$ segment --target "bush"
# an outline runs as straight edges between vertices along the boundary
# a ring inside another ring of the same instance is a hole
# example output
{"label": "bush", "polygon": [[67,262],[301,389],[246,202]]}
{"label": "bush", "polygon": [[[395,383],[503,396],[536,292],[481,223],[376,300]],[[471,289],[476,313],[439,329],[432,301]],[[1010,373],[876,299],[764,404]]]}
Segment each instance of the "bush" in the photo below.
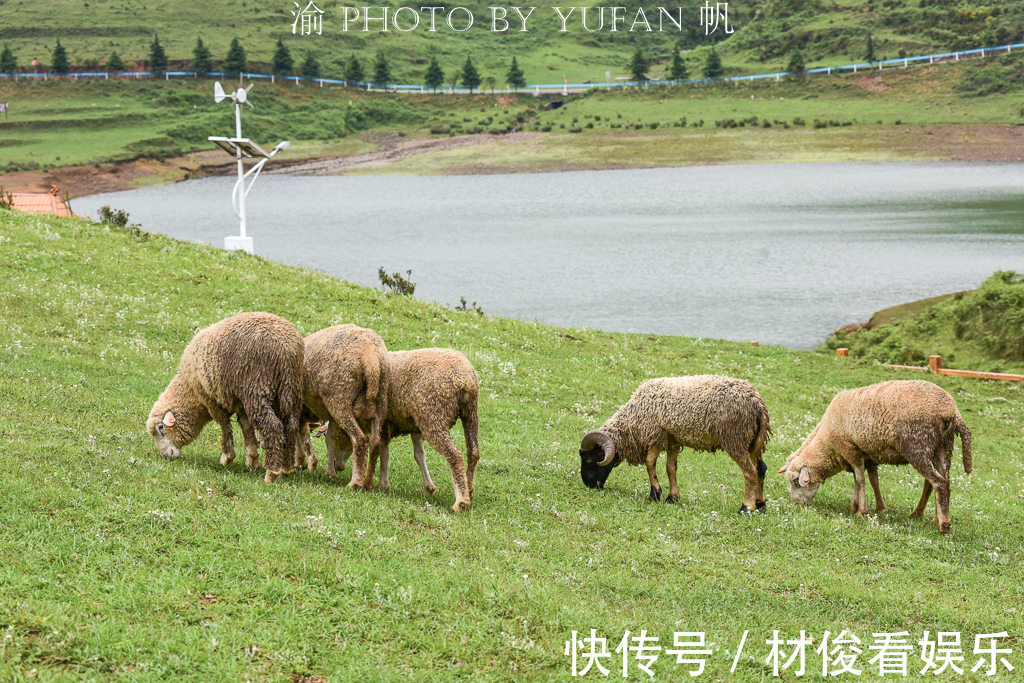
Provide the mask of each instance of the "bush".
{"label": "bush", "polygon": [[793,121],[793,125],[804,126],[806,125],[806,122],[800,117],[794,117]]}
{"label": "bush", "polygon": [[582,128],[578,127],[570,127],[568,130],[569,133],[580,133],[582,132]]}
{"label": "bush", "polygon": [[433,126],[429,129],[431,134],[448,134],[451,130],[450,126]]}
{"label": "bush", "polygon": [[[391,292],[404,296],[412,296],[415,290],[416,284],[405,278],[398,272],[389,275],[381,266],[378,271],[378,276],[383,287]],[[411,270],[407,270],[406,274],[411,277]]]}

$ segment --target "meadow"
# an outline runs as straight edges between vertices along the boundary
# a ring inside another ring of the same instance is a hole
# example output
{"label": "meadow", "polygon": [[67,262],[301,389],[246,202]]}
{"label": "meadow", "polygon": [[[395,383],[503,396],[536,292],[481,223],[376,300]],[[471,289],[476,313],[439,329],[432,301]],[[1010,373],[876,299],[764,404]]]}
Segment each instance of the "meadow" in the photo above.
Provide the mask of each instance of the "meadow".
{"label": "meadow", "polygon": [[[555,681],[573,677],[566,643],[575,633],[606,638],[610,677],[619,678],[623,661],[614,651],[626,632],[658,637],[657,678],[688,679],[695,668],[670,656],[675,632],[704,632],[710,653],[701,680],[761,681],[772,677],[769,640],[807,638],[807,678],[819,677],[821,641],[855,634],[863,678],[878,678],[880,634],[906,632],[909,677],[921,679],[920,639],[935,641],[938,631],[960,633],[963,674],[944,673],[941,681],[1021,680],[1024,621],[1024,472],[1018,451],[1024,423],[1019,384],[928,375],[954,396],[974,436],[974,474],[965,477],[957,449],[952,467],[952,535],[942,536],[928,519],[909,519],[923,480],[908,468],[879,469],[889,509],[858,519],[848,513],[853,477],[840,474],[823,485],[811,507],[796,508],[775,471],[807,435],[837,391],[885,380],[922,377],[874,361],[708,339],[556,328],[533,322],[486,317],[362,287],[255,257],[123,228],[0,210],[0,589],[0,681],[322,681],[381,680]],[[456,515],[446,463],[428,447],[427,459],[440,490],[426,497],[406,438],[391,444],[391,491],[353,492],[320,471],[293,474],[270,486],[240,463],[220,467],[217,429],[212,426],[174,462],[164,461],[143,428],[151,405],[173,375],[182,350],[198,328],[245,310],[267,310],[291,319],[303,335],[343,321],[376,329],[391,350],[436,346],[454,347],[469,356],[480,376],[481,460],[471,509]],[[680,502],[650,503],[643,469],[620,466],[600,492],[581,484],[577,449],[582,433],[597,427],[648,377],[719,372],[751,381],[770,407],[774,437],[768,447],[767,509],[739,516],[743,477],[726,455],[684,451],[679,458]],[[988,677],[989,655],[975,653],[975,635],[1006,632],[997,647],[1012,650]],[[641,660],[629,652],[629,675],[646,679]],[[795,662],[781,676],[797,679]]]}

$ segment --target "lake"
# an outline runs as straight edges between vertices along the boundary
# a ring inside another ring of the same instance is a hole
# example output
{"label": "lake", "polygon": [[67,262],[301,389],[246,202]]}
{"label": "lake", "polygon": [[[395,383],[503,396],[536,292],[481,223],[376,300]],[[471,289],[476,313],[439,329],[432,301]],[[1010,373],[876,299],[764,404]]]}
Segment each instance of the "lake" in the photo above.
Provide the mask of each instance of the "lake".
{"label": "lake", "polygon": [[[260,176],[247,200],[248,234],[254,237],[256,253],[269,259],[315,269],[352,282],[379,288],[378,268],[411,273],[417,297],[455,307],[462,296],[494,315],[572,327],[718,338],[811,349],[843,324],[865,321],[877,310],[914,300],[976,287],[996,270],[1024,270],[1024,164],[851,162],[468,176]],[[234,177],[195,180],[158,188],[90,196],[73,200],[75,213],[95,216],[102,205],[124,210],[147,231],[223,246],[224,236],[239,234],[230,199]]]}

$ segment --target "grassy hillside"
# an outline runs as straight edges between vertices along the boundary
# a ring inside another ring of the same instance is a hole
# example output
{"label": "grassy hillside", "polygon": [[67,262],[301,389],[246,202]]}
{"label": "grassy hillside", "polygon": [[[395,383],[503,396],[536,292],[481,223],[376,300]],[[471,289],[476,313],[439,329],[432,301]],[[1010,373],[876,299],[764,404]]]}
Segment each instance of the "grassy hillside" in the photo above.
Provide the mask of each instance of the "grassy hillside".
{"label": "grassy hillside", "polygon": [[943,364],[948,367],[983,371],[1020,373],[1024,371],[1024,277],[1011,271],[1002,271],[995,274],[976,290],[955,295],[873,329],[854,332],[839,332],[824,343],[827,348],[849,347],[851,357],[876,360],[889,363],[927,365],[928,356],[937,354],[943,356]]}
{"label": "grassy hillside", "polygon": [[[417,30],[379,32],[379,22],[365,33],[362,23],[343,32],[343,6],[325,6],[320,35],[304,36],[292,34],[293,4],[214,0],[200,4],[185,2],[152,3],[141,0],[56,1],[43,4],[6,0],[0,3],[0,39],[14,50],[22,67],[37,59],[46,66],[59,37],[75,67],[94,68],[102,66],[113,50],[128,62],[146,63],[155,33],[172,61],[184,67],[200,37],[220,62],[225,58],[230,41],[237,36],[247,51],[252,69],[268,70],[278,38],[284,40],[298,64],[309,51],[317,57],[328,76],[338,77],[353,54],[365,65],[383,51],[398,82],[419,83],[432,54],[437,56],[446,74],[461,67],[470,53],[483,76],[495,75],[502,86],[512,55],[517,56],[529,82],[559,82],[564,74],[571,81],[603,81],[608,70],[614,77],[627,75],[629,59],[639,46],[649,59],[651,76],[665,71],[674,49],[698,51],[686,56],[694,73],[703,65],[707,46],[717,42],[729,73],[748,73],[785,68],[794,49],[802,50],[809,66],[847,63],[864,60],[870,33],[877,59],[1006,44],[1024,40],[1024,8],[1018,3],[984,3],[961,0],[775,0],[729,3],[729,21],[735,32],[726,35],[724,24],[707,36],[696,4],[668,5],[683,8],[682,31],[657,31],[657,4],[630,5],[626,11],[628,25],[609,32],[610,16],[603,32],[583,30],[578,8],[562,32],[562,23],[551,6],[538,6],[523,33],[514,22],[508,31],[492,32],[490,5],[479,2],[460,3],[474,13],[475,23],[466,31],[455,31],[442,24],[438,32],[429,32],[425,12]],[[651,33],[632,23],[641,6],[654,24]],[[596,15],[590,11],[587,27],[596,28]],[[404,12],[404,27],[409,27],[409,12]]]}
{"label": "grassy hillside", "polygon": [[[801,159],[888,158],[907,144],[907,125],[1020,123],[1024,109],[1022,58],[1015,54],[997,59],[937,67],[811,78],[804,82],[759,81],[734,85],[656,87],[623,91],[589,91],[570,98],[568,106],[545,112],[546,101],[528,94],[461,96],[369,93],[344,89],[259,83],[251,93],[256,109],[245,108],[244,134],[266,145],[285,138],[297,143],[281,159],[325,154],[324,144],[368,129],[407,135],[453,135],[516,130],[582,133],[578,140],[560,142],[559,158],[571,160],[579,151],[655,164],[726,162],[740,149],[756,150],[740,161],[794,158],[787,150],[798,149]],[[213,103],[210,81],[50,81],[44,82],[0,82],[0,100],[12,103],[9,119],[0,123],[0,172],[110,162],[145,157],[163,158],[212,147],[206,136],[233,133],[233,107]],[[606,139],[633,129],[640,146]],[[344,153],[366,151],[365,147],[348,145]]]}
{"label": "grassy hillside", "polygon": [[[650,504],[643,469],[623,467],[611,474],[607,491],[588,491],[579,480],[577,445],[582,432],[600,425],[647,377],[715,372],[749,379],[766,399],[775,432],[766,459],[772,473],[800,443],[838,390],[888,379],[920,376],[779,347],[552,327],[452,311],[436,304],[393,296],[235,252],[85,222],[0,212],[0,519],[0,680],[344,681],[373,680],[555,681],[571,676],[564,645],[574,631],[606,637],[610,653],[627,630],[659,637],[661,648],[671,649],[674,631],[704,631],[710,648],[705,678],[751,682],[771,677],[766,639],[849,630],[862,640],[860,666],[871,676],[874,633],[907,631],[910,643],[940,631],[962,632],[964,681],[1012,680],[1004,668],[994,680],[972,671],[974,634],[1009,631],[1010,664],[1023,666],[1024,473],[1020,467],[1021,386],[951,377],[929,377],[954,395],[974,435],[974,475],[966,478],[955,455],[952,476],[953,535],[944,538],[930,522],[907,517],[920,493],[921,477],[906,468],[879,469],[889,509],[861,520],[849,517],[852,478],[842,474],[824,484],[812,508],[795,508],[779,478],[769,473],[766,512],[741,517],[742,476],[725,454],[680,454],[680,504]],[[342,321],[375,328],[391,349],[449,345],[467,354],[479,372],[482,453],[472,509],[455,516],[445,463],[429,448],[427,458],[440,491],[425,499],[407,439],[392,444],[391,492],[352,492],[318,472],[292,475],[271,486],[242,466],[220,467],[217,429],[208,428],[177,462],[163,461],[142,426],[152,402],[173,375],[180,352],[197,329],[238,311],[262,309],[288,317],[305,334]],[[686,678],[690,668],[663,652],[653,668],[660,678]],[[745,631],[748,637],[734,674],[729,671]],[[922,668],[913,645],[909,669]],[[809,671],[821,665],[808,647]]]}

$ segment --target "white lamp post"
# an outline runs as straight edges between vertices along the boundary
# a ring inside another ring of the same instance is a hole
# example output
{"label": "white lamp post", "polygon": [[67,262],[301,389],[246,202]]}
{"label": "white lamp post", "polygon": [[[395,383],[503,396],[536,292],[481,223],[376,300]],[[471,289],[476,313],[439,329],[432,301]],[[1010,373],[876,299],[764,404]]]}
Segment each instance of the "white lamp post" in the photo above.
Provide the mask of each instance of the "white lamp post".
{"label": "white lamp post", "polygon": [[[240,88],[230,94],[236,110],[236,136],[232,138],[211,136],[208,139],[236,158],[238,178],[232,192],[232,201],[233,209],[240,221],[240,236],[229,236],[225,238],[225,249],[246,251],[250,254],[254,253],[253,238],[246,234],[245,198],[266,162],[277,153],[290,147],[290,141],[281,141],[268,153],[250,139],[241,137],[241,106],[246,103],[253,107],[247,98],[248,92],[254,85],[250,84],[247,88]],[[248,171],[243,171],[242,156],[249,157],[263,157]],[[220,83],[215,81],[215,101],[220,102],[227,96]],[[246,187],[245,180],[249,175],[253,177]]]}

